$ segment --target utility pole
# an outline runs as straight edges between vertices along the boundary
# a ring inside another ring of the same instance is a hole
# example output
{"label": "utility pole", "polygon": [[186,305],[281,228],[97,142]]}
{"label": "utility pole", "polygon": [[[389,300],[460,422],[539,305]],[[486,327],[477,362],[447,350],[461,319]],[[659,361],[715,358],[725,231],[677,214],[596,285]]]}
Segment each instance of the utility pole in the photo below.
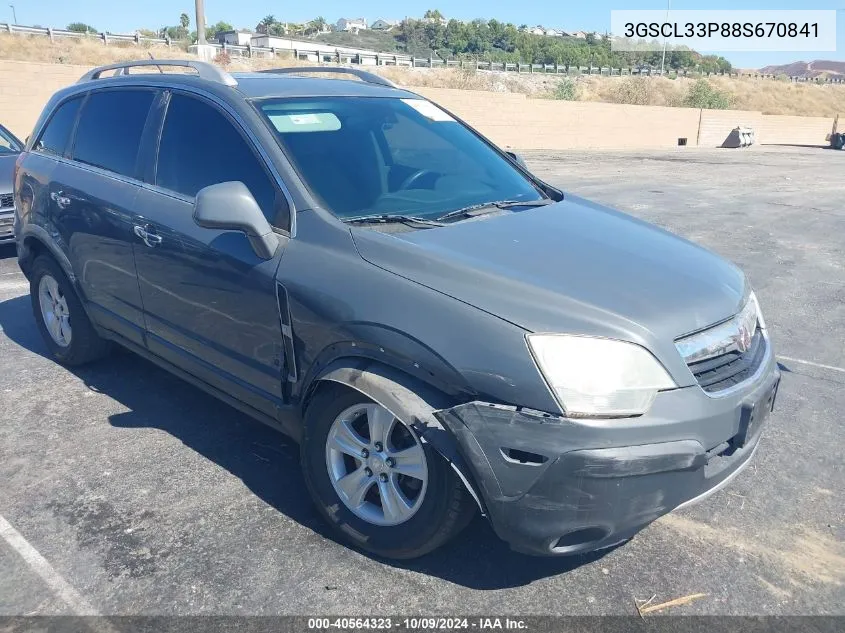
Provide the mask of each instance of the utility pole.
{"label": "utility pole", "polygon": [[[667,42],[667,38],[664,36],[663,50],[661,64],[661,77],[663,76],[664,72],[665,59],[666,55]],[[671,0],[667,0],[667,6],[666,17],[665,22],[668,22]],[[199,3],[202,0],[198,0]]]}
{"label": "utility pole", "polygon": [[17,24],[16,10],[14,4],[11,4],[9,5],[12,10],[13,14],[13,20],[14,24]]}
{"label": "utility pole", "polygon": [[205,29],[204,0],[195,0],[197,33],[197,44],[201,46],[206,44]]}

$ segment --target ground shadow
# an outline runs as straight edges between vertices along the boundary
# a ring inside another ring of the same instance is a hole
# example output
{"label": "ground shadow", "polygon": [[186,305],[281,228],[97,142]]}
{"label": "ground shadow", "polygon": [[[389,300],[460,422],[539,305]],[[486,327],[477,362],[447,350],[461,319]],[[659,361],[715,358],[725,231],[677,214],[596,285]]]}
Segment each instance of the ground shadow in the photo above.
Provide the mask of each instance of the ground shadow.
{"label": "ground shadow", "polygon": [[[256,495],[293,520],[331,540],[336,539],[312,505],[300,473],[298,447],[288,438],[240,413],[158,367],[126,351],[91,365],[71,369],[90,389],[100,392],[121,403],[129,411],[110,416],[109,422],[118,428],[158,428],[177,438],[187,446],[235,475]],[[486,520],[478,516],[462,535],[446,546],[422,558],[408,562],[379,561],[386,564],[442,578],[456,584],[475,589],[497,589],[526,585],[537,579],[566,572],[602,557],[604,553],[561,558],[536,558],[514,553],[495,535]],[[0,302],[0,327],[9,339],[32,352],[47,357],[48,352],[34,323],[28,295]]]}
{"label": "ground shadow", "polygon": [[0,260],[9,259],[17,256],[16,248],[14,243],[6,243],[4,244],[0,244]]}

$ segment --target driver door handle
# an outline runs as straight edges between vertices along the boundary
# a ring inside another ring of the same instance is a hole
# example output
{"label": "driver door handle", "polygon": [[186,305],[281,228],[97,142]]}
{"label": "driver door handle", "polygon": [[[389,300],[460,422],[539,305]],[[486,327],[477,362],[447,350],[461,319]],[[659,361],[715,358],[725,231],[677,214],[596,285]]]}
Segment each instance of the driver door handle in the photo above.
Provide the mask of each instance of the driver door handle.
{"label": "driver door handle", "polygon": [[161,244],[162,238],[157,234],[152,226],[148,224],[147,226],[137,225],[134,226],[134,232],[148,247],[153,248]]}

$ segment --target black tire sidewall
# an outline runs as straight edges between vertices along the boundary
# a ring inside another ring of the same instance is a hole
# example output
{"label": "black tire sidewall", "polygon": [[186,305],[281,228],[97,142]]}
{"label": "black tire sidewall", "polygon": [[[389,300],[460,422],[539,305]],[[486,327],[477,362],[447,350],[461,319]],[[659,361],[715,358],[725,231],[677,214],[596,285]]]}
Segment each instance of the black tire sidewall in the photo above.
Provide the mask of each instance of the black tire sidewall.
{"label": "black tire sidewall", "polygon": [[[30,291],[33,313],[40,333],[51,355],[60,363],[73,364],[79,362],[81,356],[85,356],[87,352],[93,344],[102,343],[92,328],[82,305],[75,291],[67,277],[55,261],[48,257],[41,256],[37,258],[33,264],[30,280]],[[55,279],[67,303],[71,324],[72,332],[70,345],[63,347],[56,343],[46,328],[40,306],[39,285],[42,278],[48,274]]]}
{"label": "black tire sidewall", "polygon": [[349,390],[329,390],[323,397],[317,396],[306,411],[305,431],[301,445],[302,465],[306,482],[318,508],[330,524],[357,547],[379,555],[391,558],[410,558],[434,549],[442,542],[442,533],[454,520],[452,502],[456,480],[447,463],[426,443],[422,444],[427,459],[428,483],[422,505],[410,519],[396,526],[378,526],[367,522],[353,513],[339,498],[329,477],[325,453],[328,434],[334,419],[345,409],[356,404],[373,402],[363,394]]}

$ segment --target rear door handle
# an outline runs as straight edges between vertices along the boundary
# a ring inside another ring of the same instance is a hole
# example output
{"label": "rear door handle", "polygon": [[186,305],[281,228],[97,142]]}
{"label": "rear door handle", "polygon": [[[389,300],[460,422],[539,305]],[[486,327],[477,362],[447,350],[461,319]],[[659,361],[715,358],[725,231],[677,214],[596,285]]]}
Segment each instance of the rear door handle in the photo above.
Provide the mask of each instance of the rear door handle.
{"label": "rear door handle", "polygon": [[161,244],[162,239],[150,225],[143,226],[139,225],[134,225],[134,232],[148,247],[153,248]]}

